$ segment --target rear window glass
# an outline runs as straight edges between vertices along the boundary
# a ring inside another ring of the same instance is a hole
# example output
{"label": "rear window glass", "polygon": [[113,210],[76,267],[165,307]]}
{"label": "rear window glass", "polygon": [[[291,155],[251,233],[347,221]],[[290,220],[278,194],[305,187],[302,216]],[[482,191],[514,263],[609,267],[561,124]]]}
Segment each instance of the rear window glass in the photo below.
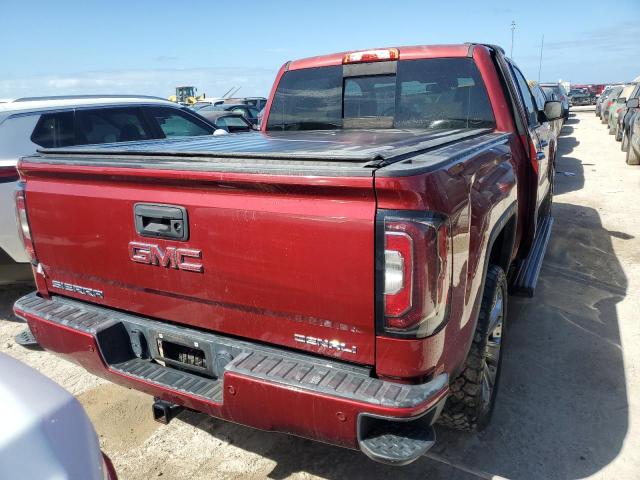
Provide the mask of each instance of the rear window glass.
{"label": "rear window glass", "polygon": [[472,59],[457,58],[453,59],[431,59],[398,61],[396,74],[373,75],[342,77],[342,66],[335,66],[291,71],[284,74],[275,95],[268,121],[267,130],[303,130],[345,128],[361,128],[367,125],[385,128],[406,128],[415,129],[495,127],[495,120],[483,82]]}
{"label": "rear window glass", "polygon": [[74,126],[74,115],[72,111],[68,111],[42,115],[37,124],[31,136],[32,142],[44,148],[50,148],[70,146],[75,143]]}

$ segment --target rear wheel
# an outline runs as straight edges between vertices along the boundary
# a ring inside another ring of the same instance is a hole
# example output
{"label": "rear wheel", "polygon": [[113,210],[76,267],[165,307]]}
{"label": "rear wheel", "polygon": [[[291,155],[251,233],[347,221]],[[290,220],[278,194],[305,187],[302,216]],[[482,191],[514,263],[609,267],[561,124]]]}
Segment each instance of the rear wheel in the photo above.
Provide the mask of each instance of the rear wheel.
{"label": "rear wheel", "polygon": [[621,150],[625,152],[627,152],[629,147],[629,142],[627,133],[623,129],[621,145]]}
{"label": "rear wheel", "polygon": [[502,360],[502,346],[503,332],[506,324],[507,304],[507,283],[504,271],[498,265],[489,265],[478,322],[471,347],[462,372],[450,386],[451,393],[439,420],[441,424],[453,428],[467,431],[484,429],[488,424],[492,414],[499,383],[499,379]]}

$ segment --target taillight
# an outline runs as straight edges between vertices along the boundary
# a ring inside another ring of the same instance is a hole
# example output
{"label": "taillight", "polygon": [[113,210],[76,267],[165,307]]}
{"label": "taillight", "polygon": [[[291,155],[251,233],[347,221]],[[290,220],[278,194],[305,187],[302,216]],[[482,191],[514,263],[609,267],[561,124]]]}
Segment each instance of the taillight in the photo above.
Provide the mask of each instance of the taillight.
{"label": "taillight", "polygon": [[445,219],[434,215],[412,215],[412,212],[402,212],[380,211],[378,240],[379,244],[378,282],[379,306],[378,314],[381,319],[382,333],[413,338],[431,335],[444,323],[446,317],[451,275],[450,242],[448,223]]}
{"label": "taillight", "polygon": [[370,62],[389,61],[398,60],[399,56],[399,50],[396,48],[388,48],[386,49],[377,49],[354,52],[345,54],[343,58],[343,64],[362,63]]}
{"label": "taillight", "polygon": [[6,182],[10,182],[18,180],[18,173],[16,167],[12,165],[8,166],[0,166],[0,183]]}
{"label": "taillight", "polygon": [[18,232],[26,252],[33,264],[37,263],[37,259],[33,243],[26,209],[25,190],[25,186],[24,182],[18,182],[15,192],[15,198],[16,216]]}

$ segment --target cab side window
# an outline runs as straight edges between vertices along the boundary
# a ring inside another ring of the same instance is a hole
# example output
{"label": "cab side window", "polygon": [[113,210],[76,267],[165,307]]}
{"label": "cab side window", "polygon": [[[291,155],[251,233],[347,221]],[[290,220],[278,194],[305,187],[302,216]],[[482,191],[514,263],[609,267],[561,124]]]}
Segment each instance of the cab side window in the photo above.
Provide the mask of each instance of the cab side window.
{"label": "cab side window", "polygon": [[516,68],[512,66],[512,71],[516,80],[524,105],[528,119],[529,126],[534,126],[538,125],[538,110],[526,80],[520,71]]}
{"label": "cab side window", "polygon": [[31,136],[31,141],[41,147],[50,148],[70,146],[75,143],[74,124],[74,114],[72,110],[65,112],[59,112],[47,114],[43,114],[40,118]]}

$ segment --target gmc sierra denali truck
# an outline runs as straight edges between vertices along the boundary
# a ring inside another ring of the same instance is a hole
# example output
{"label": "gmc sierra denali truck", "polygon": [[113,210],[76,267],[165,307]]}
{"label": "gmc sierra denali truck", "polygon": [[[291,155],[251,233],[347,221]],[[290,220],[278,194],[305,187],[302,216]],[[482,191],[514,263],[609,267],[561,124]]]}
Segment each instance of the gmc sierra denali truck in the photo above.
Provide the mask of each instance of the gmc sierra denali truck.
{"label": "gmc sierra denali truck", "polygon": [[498,388],[508,292],[532,294],[551,230],[553,162],[557,144],[548,122],[561,117],[561,103],[549,101],[540,112],[522,74],[497,46],[477,44],[393,48],[335,54],[289,62],[280,70],[266,107],[261,132],[234,137],[193,138],[49,149],[20,161],[17,212],[24,243],[32,263],[38,291],[17,301],[15,308],[44,348],[67,357],[99,376],[157,397],[154,414],[167,422],[174,408],[186,407],[255,428],[285,432],[363,451],[374,460],[399,465],[418,459],[435,443],[434,422],[471,431],[488,423]]}

